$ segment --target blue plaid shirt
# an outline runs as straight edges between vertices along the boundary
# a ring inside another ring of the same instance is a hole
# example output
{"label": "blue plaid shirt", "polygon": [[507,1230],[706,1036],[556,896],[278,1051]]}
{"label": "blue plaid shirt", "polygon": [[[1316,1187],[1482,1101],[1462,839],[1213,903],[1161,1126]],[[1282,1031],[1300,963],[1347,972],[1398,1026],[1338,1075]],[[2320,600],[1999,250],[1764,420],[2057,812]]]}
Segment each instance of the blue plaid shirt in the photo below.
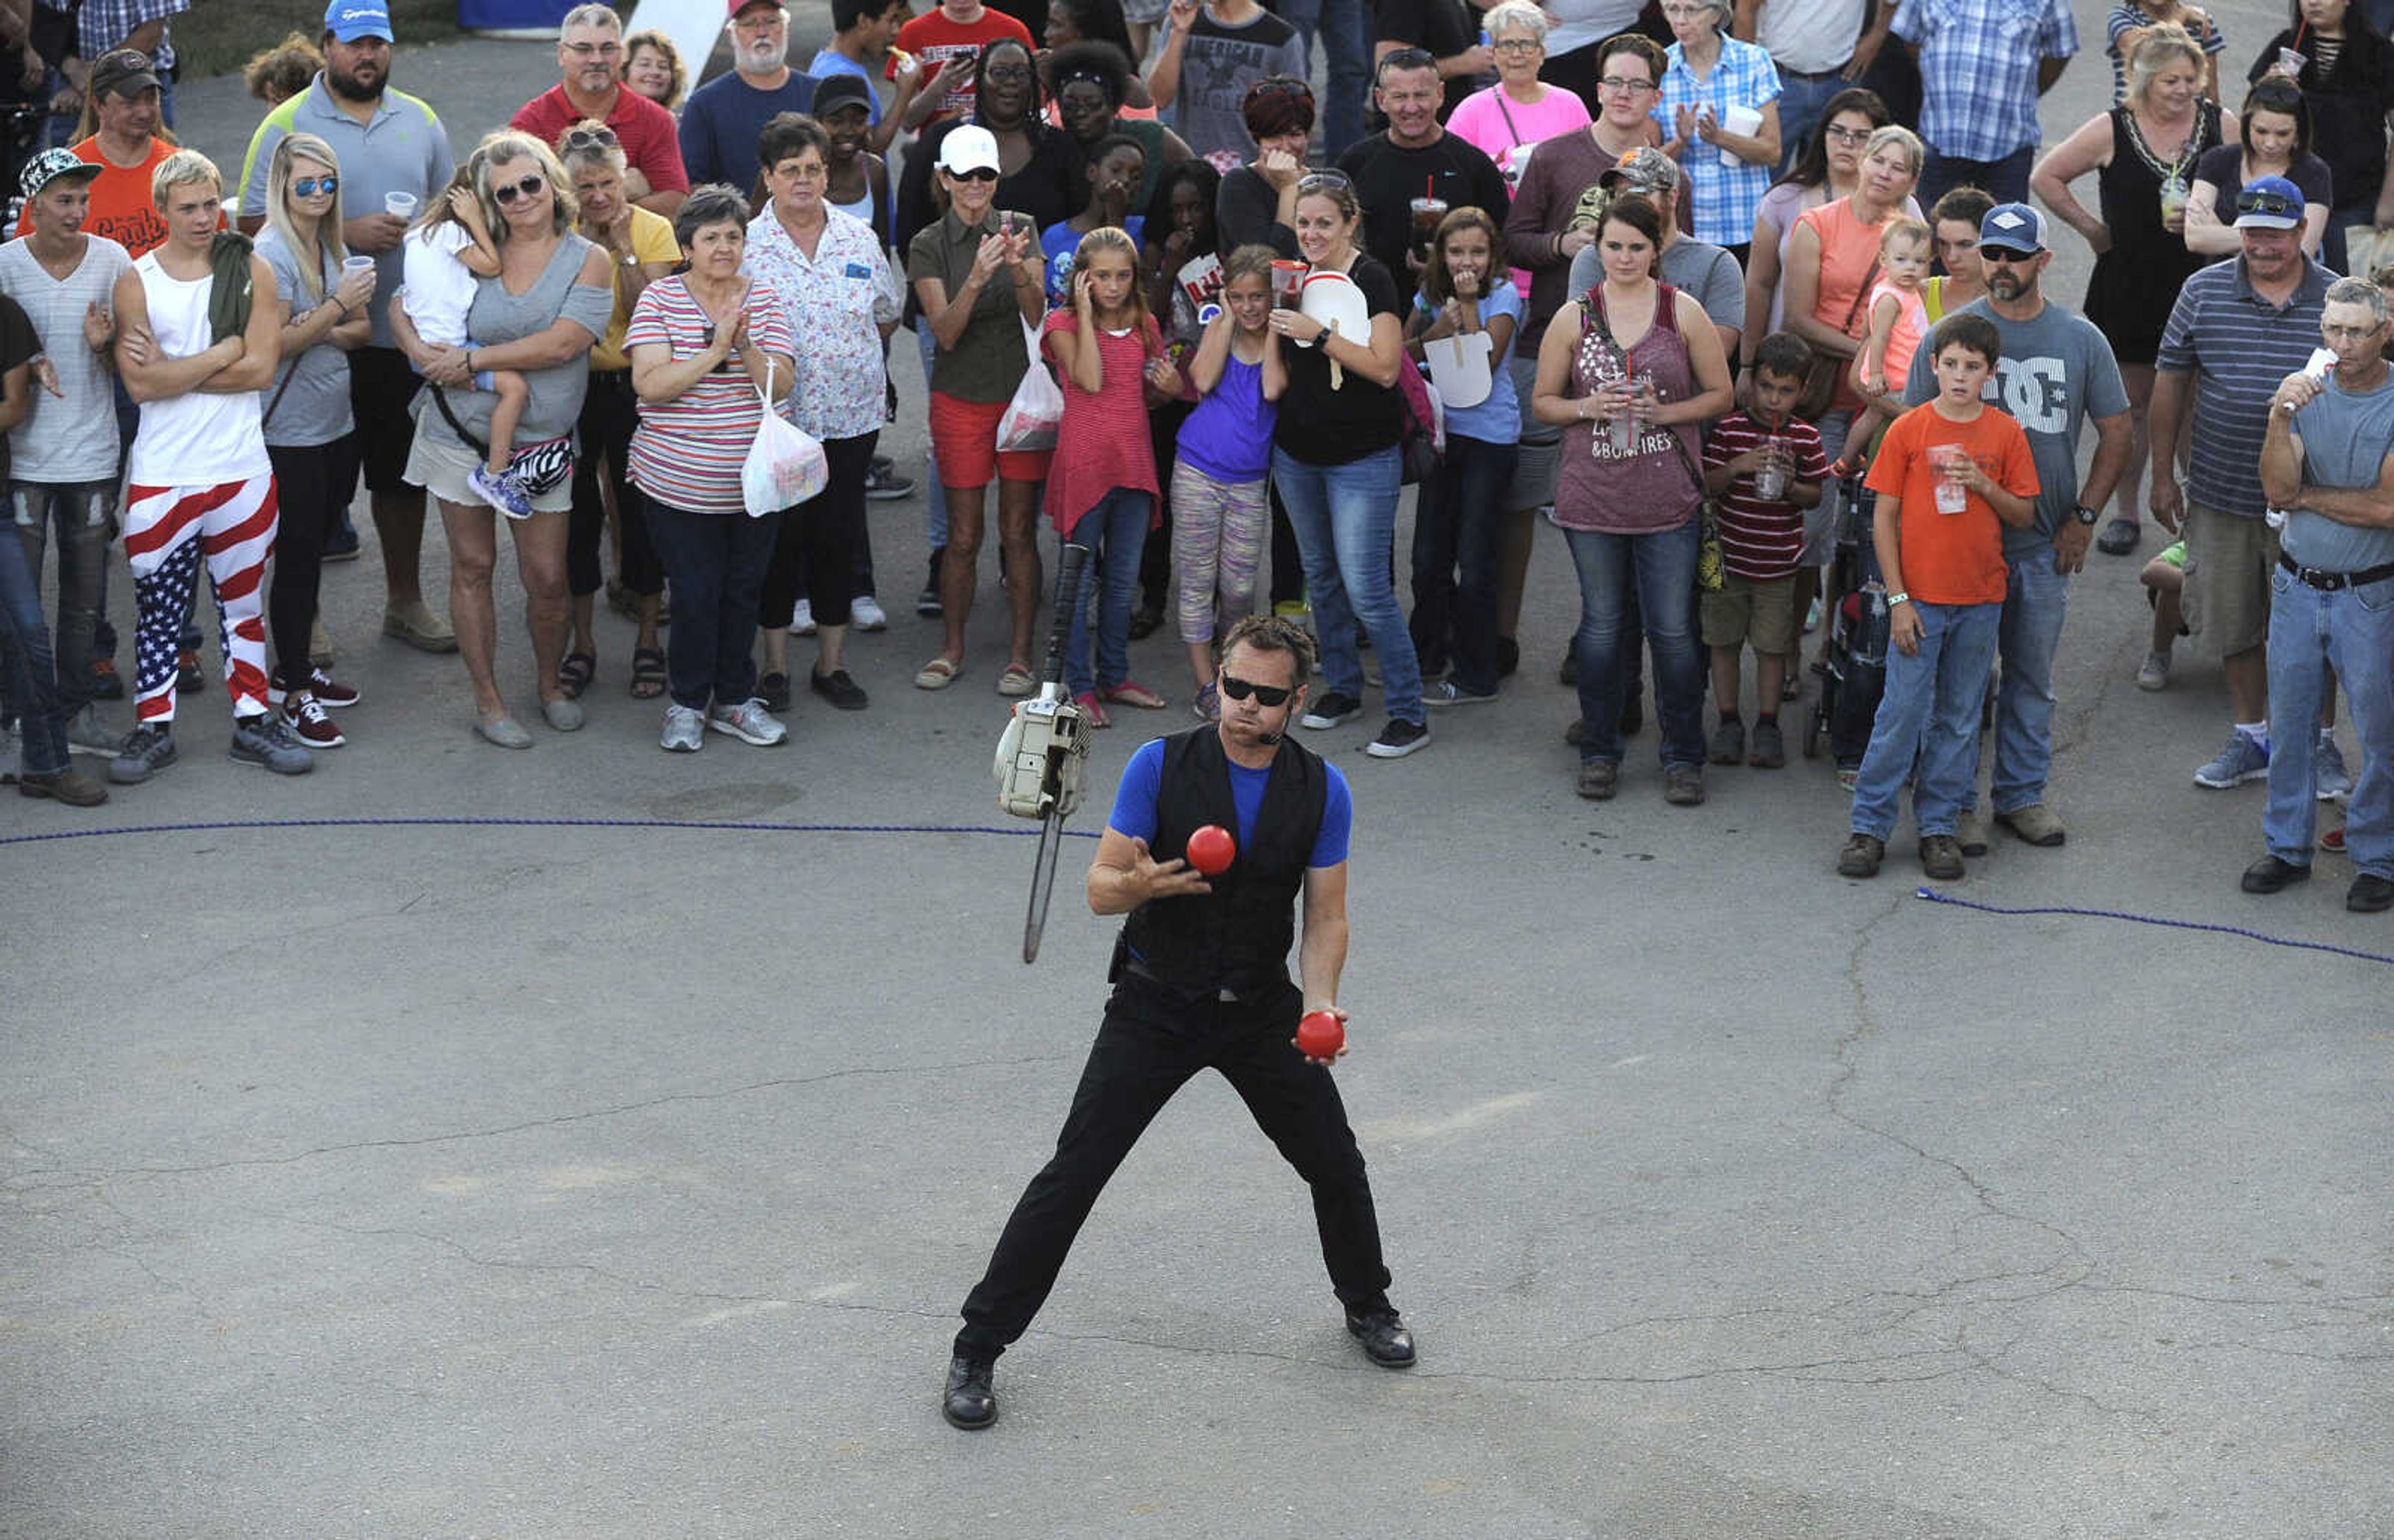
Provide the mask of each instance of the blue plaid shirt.
{"label": "blue plaid shirt", "polygon": [[[1678,107],[1709,105],[1717,122],[1734,106],[1758,110],[1781,97],[1782,85],[1771,58],[1763,47],[1723,35],[1720,53],[1708,78],[1700,82],[1686,62],[1680,44],[1668,46],[1658,105],[1652,112],[1666,141],[1675,134]],[[1773,167],[1742,161],[1734,167],[1723,165],[1719,148],[1692,138],[1683,149],[1679,165],[1689,183],[1694,230],[1685,232],[1704,243],[1735,247],[1750,241],[1758,206],[1771,181]]]}
{"label": "blue plaid shirt", "polygon": [[[190,0],[85,0],[78,16],[78,55],[86,60],[96,60],[103,52],[117,46],[145,22],[184,12],[190,8]],[[163,39],[151,56],[153,66],[160,70],[173,69],[177,59],[170,43]]]}
{"label": "blue plaid shirt", "polygon": [[2063,0],[1902,0],[1892,24],[1894,34],[1918,46],[1923,99],[1921,135],[1932,150],[1948,158],[1992,162],[2040,142],[2037,78],[2041,59],[2074,55],[2079,45],[2071,13]]}

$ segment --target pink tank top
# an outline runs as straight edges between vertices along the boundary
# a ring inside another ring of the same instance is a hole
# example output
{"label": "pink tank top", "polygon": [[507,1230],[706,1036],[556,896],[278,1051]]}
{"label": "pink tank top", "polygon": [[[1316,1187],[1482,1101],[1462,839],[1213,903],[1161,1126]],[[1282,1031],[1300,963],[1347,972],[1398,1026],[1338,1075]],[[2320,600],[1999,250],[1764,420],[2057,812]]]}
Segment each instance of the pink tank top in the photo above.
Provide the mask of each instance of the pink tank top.
{"label": "pink tank top", "polygon": [[1918,347],[1928,327],[1924,296],[1917,293],[1908,294],[1884,279],[1874,285],[1864,309],[1865,315],[1874,312],[1882,296],[1894,296],[1899,306],[1896,321],[1888,339],[1885,359],[1886,375],[1894,393],[1901,394],[1901,386]]}
{"label": "pink tank top", "polygon": [[[1588,421],[1567,424],[1562,440],[1562,467],[1553,521],[1560,528],[1624,534],[1658,533],[1681,527],[1696,510],[1699,494],[1686,464],[1701,464],[1701,439],[1695,423],[1674,428],[1645,424],[1626,454],[1614,451],[1609,425]],[[1658,283],[1653,324],[1628,350],[1627,369],[1650,378],[1661,401],[1683,401],[1696,392],[1690,355],[1676,319],[1676,288]],[[1623,361],[1591,320],[1585,320],[1573,355],[1569,397],[1594,395],[1603,378],[1619,374]],[[1582,297],[1584,305],[1600,314],[1604,287],[1600,283]],[[1673,435],[1687,453],[1684,465]]]}

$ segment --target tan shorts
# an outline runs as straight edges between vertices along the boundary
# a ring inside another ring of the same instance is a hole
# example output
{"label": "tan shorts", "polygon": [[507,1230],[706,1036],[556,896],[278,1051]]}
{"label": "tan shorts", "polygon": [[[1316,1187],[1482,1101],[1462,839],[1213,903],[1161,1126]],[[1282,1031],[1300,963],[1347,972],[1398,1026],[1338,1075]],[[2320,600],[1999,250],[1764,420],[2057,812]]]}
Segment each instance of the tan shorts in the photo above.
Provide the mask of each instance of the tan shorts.
{"label": "tan shorts", "polygon": [[1707,646],[1728,648],[1749,642],[1757,653],[1784,655],[1795,651],[1798,633],[1793,602],[1794,576],[1761,582],[1729,574],[1720,592],[1700,594],[1699,617],[1701,638]]}
{"label": "tan shorts", "polygon": [[2270,609],[2270,581],[2280,555],[2280,535],[2262,520],[2226,514],[2189,503],[2183,530],[2186,545],[2182,610],[2188,630],[2203,635],[2227,657],[2264,646],[2268,638]]}
{"label": "tan shorts", "polygon": [[[486,499],[473,490],[468,480],[471,472],[484,462],[468,448],[432,438],[419,422],[401,477],[404,483],[425,487],[437,500],[467,507],[490,507]],[[534,495],[531,502],[535,512],[564,512],[572,508],[572,482],[570,476],[554,487]],[[425,416],[437,416],[428,406]]]}

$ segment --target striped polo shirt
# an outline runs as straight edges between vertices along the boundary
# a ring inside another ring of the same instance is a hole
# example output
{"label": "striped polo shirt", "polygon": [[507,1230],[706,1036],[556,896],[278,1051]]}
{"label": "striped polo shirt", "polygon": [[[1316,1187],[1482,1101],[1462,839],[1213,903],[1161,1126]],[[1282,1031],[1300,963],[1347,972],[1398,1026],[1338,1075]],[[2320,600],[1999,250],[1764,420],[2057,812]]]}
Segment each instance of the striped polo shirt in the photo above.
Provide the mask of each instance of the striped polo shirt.
{"label": "striped polo shirt", "polygon": [[[762,422],[758,389],[734,353],[671,401],[643,403],[628,455],[630,480],[648,496],[688,513],[737,514],[744,509],[741,470]],[[690,292],[681,275],[653,281],[642,293],[626,327],[622,347],[628,356],[644,346],[664,345],[674,360],[687,359],[706,349],[715,336],[715,321]],[[748,337],[756,348],[788,360],[794,351],[792,332],[782,302],[767,282],[755,280],[746,301]],[[777,397],[788,387],[785,371],[773,387]]]}
{"label": "striped polo shirt", "polygon": [[2243,257],[2205,266],[2187,280],[2179,292],[2158,349],[2157,369],[2196,375],[2189,500],[2208,509],[2239,517],[2260,518],[2267,508],[2258,472],[2270,400],[2285,376],[2302,368],[2320,341],[2326,287],[2335,276],[2317,262],[2307,260],[2302,282],[2285,305],[2273,305],[2256,293],[2246,276]]}

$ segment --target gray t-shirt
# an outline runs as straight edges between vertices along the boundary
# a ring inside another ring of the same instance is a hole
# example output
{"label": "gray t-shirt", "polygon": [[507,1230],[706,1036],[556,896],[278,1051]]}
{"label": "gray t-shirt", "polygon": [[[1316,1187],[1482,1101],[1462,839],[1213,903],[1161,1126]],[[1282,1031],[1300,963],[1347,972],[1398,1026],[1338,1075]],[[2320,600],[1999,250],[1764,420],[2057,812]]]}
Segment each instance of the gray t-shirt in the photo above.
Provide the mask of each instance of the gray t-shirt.
{"label": "gray t-shirt", "polygon": [[[1981,398],[2017,419],[2027,436],[2040,485],[2035,520],[2030,528],[2003,527],[2004,549],[2007,562],[2029,558],[2048,547],[2078,499],[2077,449],[2085,417],[2110,417],[2129,412],[2130,405],[2111,345],[2091,322],[2048,298],[2036,317],[2022,322],[2005,319],[1983,296],[1950,314],[1978,314],[1993,322],[2001,337],[2001,355]],[[1904,400],[1916,406],[1935,395],[1933,359],[1925,336],[1911,363]]]}
{"label": "gray t-shirt", "polygon": [[[273,409],[264,425],[265,441],[270,447],[304,448],[330,443],[353,430],[349,394],[349,368],[347,355],[331,340],[323,340],[295,357],[286,353],[262,400]],[[324,297],[311,298],[302,283],[302,258],[271,225],[256,236],[256,252],[273,270],[277,296],[289,309],[289,320],[298,321],[326,302],[339,281],[339,269],[327,253],[318,252],[319,286]]]}
{"label": "gray t-shirt", "polygon": [[1243,109],[1245,93],[1258,80],[1272,73],[1306,77],[1306,40],[1289,21],[1264,9],[1241,25],[1228,27],[1215,19],[1210,9],[1201,9],[1185,42],[1177,93],[1165,115],[1169,125],[1202,157],[1213,162],[1222,172],[1253,160],[1257,150],[1246,128]]}
{"label": "gray t-shirt", "polygon": [[116,480],[120,452],[111,369],[84,340],[83,324],[89,304],[112,311],[113,285],[131,264],[126,251],[113,240],[88,235],[81,263],[63,280],[54,279],[31,252],[28,236],[0,244],[0,289],[23,309],[58,374],[61,395],[55,397],[36,383],[31,387],[32,406],[28,417],[9,433],[12,475],[15,480],[59,486]]}
{"label": "gray t-shirt", "polygon": [[[1734,257],[1724,247],[1681,236],[1664,250],[1660,264],[1660,279],[1694,298],[1715,324],[1743,331],[1745,318],[1745,290],[1743,273]],[[1576,297],[1603,278],[1600,251],[1592,244],[1574,257],[1569,273],[1566,293]]]}
{"label": "gray t-shirt", "polygon": [[[595,286],[576,283],[577,272],[594,245],[577,235],[567,234],[531,289],[520,296],[508,294],[500,276],[477,279],[477,296],[467,314],[468,333],[478,347],[490,348],[536,335],[561,319],[584,328],[594,341],[605,334],[614,299],[612,285]],[[586,352],[556,366],[525,372],[531,396],[515,439],[518,448],[572,433],[585,399],[588,374]],[[496,395],[468,388],[444,391],[451,410],[468,431],[487,441]],[[465,449],[431,401],[428,388],[416,396],[417,430],[440,444]]]}
{"label": "gray t-shirt", "polygon": [[[2294,415],[2293,429],[2302,442],[2305,483],[2321,487],[2356,489],[2376,485],[2388,454],[2394,452],[2394,376],[2370,391],[2355,393],[2332,386]],[[2300,564],[2332,572],[2353,572],[2394,561],[2394,530],[2356,528],[2310,510],[2293,510],[2281,534],[2284,555]]]}

